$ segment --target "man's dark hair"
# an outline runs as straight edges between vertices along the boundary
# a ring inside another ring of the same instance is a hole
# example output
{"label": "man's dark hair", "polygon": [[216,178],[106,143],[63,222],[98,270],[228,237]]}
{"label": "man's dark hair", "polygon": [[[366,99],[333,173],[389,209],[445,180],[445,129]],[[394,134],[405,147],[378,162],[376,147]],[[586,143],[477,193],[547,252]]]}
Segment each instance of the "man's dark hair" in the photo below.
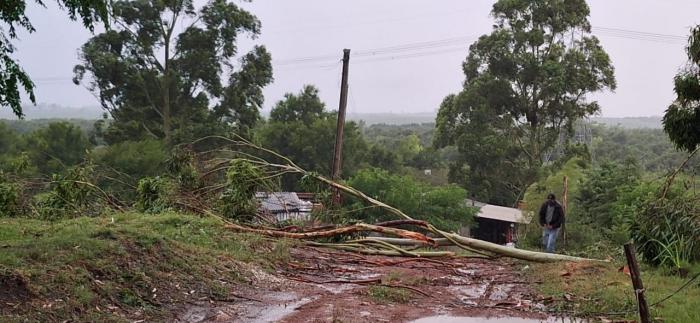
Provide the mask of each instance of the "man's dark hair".
{"label": "man's dark hair", "polygon": [[554,193],[550,193],[547,195],[547,199],[550,200],[555,200],[556,198]]}

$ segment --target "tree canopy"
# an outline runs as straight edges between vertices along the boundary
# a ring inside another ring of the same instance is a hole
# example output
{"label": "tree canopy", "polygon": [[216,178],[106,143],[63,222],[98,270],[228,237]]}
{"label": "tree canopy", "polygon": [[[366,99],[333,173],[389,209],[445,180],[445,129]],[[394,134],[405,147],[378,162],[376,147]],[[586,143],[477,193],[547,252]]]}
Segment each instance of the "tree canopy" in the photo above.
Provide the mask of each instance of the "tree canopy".
{"label": "tree canopy", "polygon": [[191,0],[152,1],[138,0],[134,1],[117,1],[113,2],[114,29],[97,35],[84,44],[80,51],[81,63],[74,68],[76,85],[89,75],[88,88],[98,96],[102,106],[114,119],[105,135],[107,141],[139,140],[148,137],[171,139],[175,136],[179,138],[202,136],[222,127],[247,132],[260,118],[259,109],[263,102],[262,87],[272,81],[271,56],[263,46],[256,46],[235,63],[234,59],[238,53],[237,40],[242,33],[254,37],[260,32],[260,21],[254,16],[233,3],[222,0],[212,0],[197,10]]}
{"label": "tree canopy", "polygon": [[[306,86],[298,95],[287,94],[284,99],[277,103],[271,112],[271,121],[261,127],[257,133],[258,139],[264,146],[292,159],[303,168],[316,171],[322,174],[329,174],[334,150],[337,121],[336,114],[325,110],[325,105],[318,96],[318,90],[312,86]],[[343,175],[351,176],[364,163],[367,145],[356,122],[346,122],[344,133],[343,156]],[[291,181],[285,181],[285,189],[291,189]]]}
{"label": "tree canopy", "polygon": [[460,161],[453,166],[453,180],[469,178],[468,189],[491,201],[508,191],[511,202],[534,178],[536,169],[548,161],[548,155],[557,143],[563,131],[570,130],[576,120],[600,111],[599,104],[586,98],[589,93],[616,88],[614,69],[607,54],[596,37],[590,34],[589,9],[584,0],[541,0],[537,1],[515,0],[501,0],[494,4],[492,12],[495,22],[493,32],[480,37],[469,49],[469,53],[463,65],[465,76],[464,88],[459,94],[447,96],[441,105],[436,122],[435,144],[439,147],[457,145],[461,155]]}
{"label": "tree canopy", "polygon": [[[12,56],[16,48],[11,44],[11,40],[17,38],[17,29],[21,28],[30,33],[34,32],[35,28],[25,13],[27,6],[26,1],[1,1],[0,6],[0,106],[9,106],[17,117],[24,117],[21,105],[20,90],[24,90],[29,96],[30,101],[35,104],[34,84],[29,76]],[[108,12],[107,1],[103,0],[57,0],[58,5],[67,11],[70,19],[75,20],[80,17],[84,25],[92,31],[95,23],[101,21],[108,25]],[[35,0],[37,5],[44,6],[44,0]]]}
{"label": "tree canopy", "polygon": [[308,123],[316,119],[323,117],[325,113],[325,105],[318,96],[318,89],[312,85],[305,85],[301,92],[297,95],[290,93],[286,93],[283,100],[279,101],[270,114],[270,120],[274,122],[283,122],[302,121]]}
{"label": "tree canopy", "polygon": [[689,61],[689,65],[675,76],[674,81],[674,90],[676,94],[676,98],[666,111],[663,120],[664,129],[677,148],[692,152],[700,143],[700,24],[691,29],[691,33],[686,50]]}

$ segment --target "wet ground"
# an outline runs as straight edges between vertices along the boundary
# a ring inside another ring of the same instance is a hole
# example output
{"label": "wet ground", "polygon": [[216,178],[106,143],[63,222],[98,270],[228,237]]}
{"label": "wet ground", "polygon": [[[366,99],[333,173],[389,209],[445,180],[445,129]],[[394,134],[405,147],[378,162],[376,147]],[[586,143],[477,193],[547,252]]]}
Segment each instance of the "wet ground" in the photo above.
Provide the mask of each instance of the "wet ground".
{"label": "wet ground", "polygon": [[[539,298],[521,272],[524,265],[507,260],[489,260],[478,258],[458,258],[437,260],[395,257],[367,256],[306,247],[292,249],[292,261],[273,273],[259,272],[249,286],[240,286],[224,301],[209,301],[192,304],[179,318],[179,322],[422,322],[512,322],[516,323],[537,322],[562,322],[561,318],[553,318],[546,314],[545,301]],[[395,291],[407,297],[399,300],[383,295],[372,294],[370,290],[379,286]]]}

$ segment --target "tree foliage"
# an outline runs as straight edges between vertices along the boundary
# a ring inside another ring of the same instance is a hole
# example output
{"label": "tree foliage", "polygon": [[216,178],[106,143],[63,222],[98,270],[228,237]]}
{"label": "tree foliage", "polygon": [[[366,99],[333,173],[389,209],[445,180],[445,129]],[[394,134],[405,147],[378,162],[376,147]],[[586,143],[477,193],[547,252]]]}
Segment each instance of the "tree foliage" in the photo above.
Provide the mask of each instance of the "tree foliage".
{"label": "tree foliage", "polygon": [[[546,160],[547,155],[557,142],[562,131],[571,129],[575,120],[599,111],[598,102],[587,100],[587,94],[616,87],[613,67],[608,56],[595,36],[590,35],[589,8],[584,0],[541,0],[537,1],[515,0],[501,0],[494,4],[492,14],[496,21],[493,32],[482,36],[471,46],[463,68],[466,77],[463,90],[459,94],[447,96],[441,105],[436,122],[437,126],[435,144],[439,147],[456,144],[462,157],[454,167],[453,179],[468,185],[469,189],[489,201],[499,200],[499,195],[508,192],[509,200],[535,179],[536,171]],[[462,181],[471,177],[469,184]]]}
{"label": "tree foliage", "polygon": [[325,105],[318,96],[318,89],[312,85],[305,85],[301,92],[297,95],[290,93],[286,93],[283,100],[279,101],[270,114],[270,121],[275,122],[290,122],[301,121],[306,123],[310,123],[317,119],[322,118],[328,113],[325,110]]}
{"label": "tree foliage", "polygon": [[578,207],[579,216],[583,222],[594,226],[600,228],[603,233],[611,234],[615,228],[617,232],[624,231],[619,228],[621,221],[617,215],[619,202],[619,198],[624,195],[625,192],[630,191],[639,183],[641,175],[637,165],[634,161],[629,161],[625,164],[621,164],[609,162],[588,170],[585,178],[580,185],[577,194],[574,196],[575,202]]}
{"label": "tree foliage", "polygon": [[[297,95],[289,94],[273,108],[270,115],[276,117],[260,128],[257,133],[258,139],[262,145],[290,158],[304,169],[311,170],[324,174],[330,173],[334,150],[337,121],[336,114],[317,108],[325,106],[317,95],[317,91],[309,90],[313,87],[306,86],[304,91]],[[346,122],[344,130],[344,136],[342,168],[344,176],[350,176],[364,164],[367,149],[367,145],[361,134],[359,126],[354,122]],[[296,179],[291,180],[285,180],[284,187],[288,189],[295,188],[292,184]]]}
{"label": "tree foliage", "polygon": [[[599,125],[592,127],[592,141],[590,149],[596,163],[601,164],[608,162],[624,163],[628,160],[634,160],[641,169],[650,172],[666,172],[677,168],[687,157],[687,153],[675,149],[667,134],[661,129],[628,129]],[[697,165],[698,161],[694,159],[689,162],[690,167]]]}
{"label": "tree foliage", "polygon": [[664,131],[668,134],[671,140],[677,148],[685,150],[689,152],[694,150],[700,143],[700,24],[691,29],[691,33],[686,50],[689,61],[689,65],[675,76],[674,81],[674,90],[676,94],[676,98],[666,111],[663,120]]}
{"label": "tree foliage", "polygon": [[255,197],[255,193],[260,190],[269,189],[270,185],[270,181],[265,179],[265,174],[263,170],[250,162],[239,160],[233,160],[230,165],[226,173],[226,182],[219,199],[221,207],[222,214],[226,217],[244,222],[249,222],[254,218],[258,208],[258,203]]}
{"label": "tree foliage", "polygon": [[119,0],[112,3],[116,28],[95,36],[83,45],[80,51],[81,63],[74,68],[76,85],[90,75],[87,85],[99,98],[102,106],[114,119],[104,135],[108,142],[143,139],[149,137],[184,140],[199,137],[222,129],[249,130],[259,119],[259,109],[263,101],[261,88],[272,81],[271,56],[263,46],[257,46],[240,58],[238,65],[232,62],[238,53],[237,40],[243,33],[254,37],[260,32],[260,22],[256,17],[233,3],[222,0],[212,0],[197,10],[191,0],[151,1],[142,0],[132,1]]}
{"label": "tree foliage", "polygon": [[[348,184],[370,196],[400,209],[414,218],[428,221],[442,229],[457,231],[462,227],[471,224],[476,211],[465,204],[464,199],[467,194],[465,190],[453,185],[434,187],[420,182],[408,176],[393,175],[386,171],[374,168],[369,168],[360,171],[348,180]],[[380,209],[369,209],[351,215],[364,221],[371,222],[389,220],[396,220]],[[355,210],[363,207],[363,203],[359,201],[351,201],[348,210]]]}
{"label": "tree foliage", "polygon": [[91,145],[84,133],[78,127],[66,122],[50,123],[46,128],[36,130],[28,135],[25,139],[26,151],[33,163],[38,169],[40,173],[47,175],[58,173],[67,168],[81,163],[86,155]]}
{"label": "tree foliage", "polygon": [[[25,13],[27,6],[27,1],[3,1],[0,5],[0,106],[9,106],[17,117],[23,117],[20,94],[21,89],[27,93],[31,102],[35,104],[34,84],[28,75],[15,59],[11,58],[15,48],[10,41],[17,38],[17,29],[20,28],[30,33],[36,30]],[[80,17],[84,25],[92,31],[95,23],[102,20],[108,26],[108,1],[102,0],[57,0],[58,5],[67,11],[70,19],[75,20]],[[44,6],[44,0],[35,0],[37,5]]]}

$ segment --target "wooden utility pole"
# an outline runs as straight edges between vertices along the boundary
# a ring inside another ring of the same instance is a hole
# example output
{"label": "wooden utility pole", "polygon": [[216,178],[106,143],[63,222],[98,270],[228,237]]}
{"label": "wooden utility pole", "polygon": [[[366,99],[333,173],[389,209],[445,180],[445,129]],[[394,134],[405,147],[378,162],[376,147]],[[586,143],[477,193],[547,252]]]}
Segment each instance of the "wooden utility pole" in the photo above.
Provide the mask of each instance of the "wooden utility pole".
{"label": "wooden utility pole", "polygon": [[[338,113],[337,122],[336,139],[334,149],[334,156],[331,177],[334,181],[340,179],[341,171],[342,158],[343,136],[347,103],[348,87],[348,74],[350,54],[350,49],[343,49],[343,63],[341,87],[339,108]],[[338,206],[341,202],[341,195],[340,190],[334,188],[332,192],[333,196],[333,204]]]}
{"label": "wooden utility pole", "polygon": [[568,177],[564,175],[563,180],[563,188],[562,205],[564,212],[564,217],[561,228],[563,241],[563,245],[566,247],[567,238],[565,229],[566,223],[565,218],[566,220],[566,216],[568,209]]}
{"label": "wooden utility pole", "polygon": [[631,242],[624,245],[624,250],[628,265],[629,270],[633,285],[634,291],[636,296],[641,323],[651,323],[651,318],[649,310],[645,297],[645,291],[641,277],[640,270],[636,258],[636,251],[634,246]]}

